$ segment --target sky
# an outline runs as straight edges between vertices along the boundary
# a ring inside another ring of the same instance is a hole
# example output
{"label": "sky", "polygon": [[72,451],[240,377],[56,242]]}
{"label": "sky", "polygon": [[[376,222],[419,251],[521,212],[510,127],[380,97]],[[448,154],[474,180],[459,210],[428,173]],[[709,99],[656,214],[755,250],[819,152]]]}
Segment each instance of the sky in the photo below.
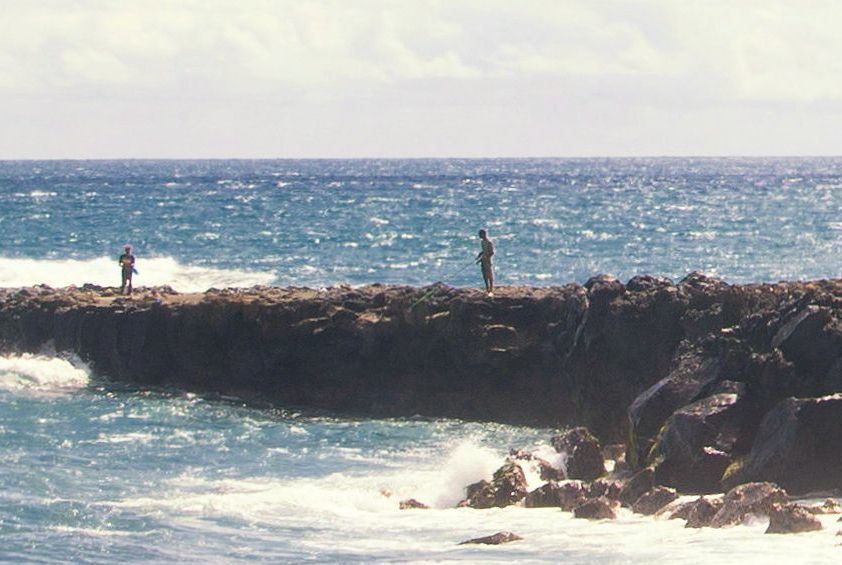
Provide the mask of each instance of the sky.
{"label": "sky", "polygon": [[703,155],[840,155],[842,131],[842,2],[801,0],[725,1],[473,0],[0,0],[0,159],[39,158],[290,158],[313,157],[533,157]]}

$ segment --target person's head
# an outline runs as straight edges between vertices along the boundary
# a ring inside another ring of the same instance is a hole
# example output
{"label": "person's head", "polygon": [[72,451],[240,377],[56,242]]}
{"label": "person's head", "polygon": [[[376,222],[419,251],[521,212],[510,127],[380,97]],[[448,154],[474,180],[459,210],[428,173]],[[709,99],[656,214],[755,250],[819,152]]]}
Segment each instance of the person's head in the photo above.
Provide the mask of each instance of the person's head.
{"label": "person's head", "polygon": [[481,239],[485,239],[487,236],[486,230],[484,229],[480,229],[478,233],[478,234]]}
{"label": "person's head", "polygon": [[128,244],[127,243],[124,247],[125,252],[127,253],[131,253],[132,249],[132,246]]}

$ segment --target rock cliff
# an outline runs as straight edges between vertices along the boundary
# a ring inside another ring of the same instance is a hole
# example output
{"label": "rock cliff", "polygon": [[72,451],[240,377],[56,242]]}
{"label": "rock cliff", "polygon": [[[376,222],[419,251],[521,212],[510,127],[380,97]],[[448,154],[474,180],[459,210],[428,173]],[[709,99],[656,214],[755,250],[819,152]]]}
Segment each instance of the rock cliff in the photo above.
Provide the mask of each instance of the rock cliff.
{"label": "rock cliff", "polygon": [[[838,456],[821,442],[823,430],[833,428],[837,401],[821,403],[821,419],[810,416],[815,401],[781,405],[787,398],[816,399],[842,390],[842,281],[733,285],[694,272],[679,283],[645,275],[624,283],[607,276],[595,277],[583,285],[544,288],[502,287],[493,298],[475,290],[437,286],[422,288],[377,285],[323,289],[269,288],[211,290],[202,294],[178,294],[166,288],[142,289],[129,300],[101,287],[0,289],[0,348],[4,352],[36,352],[46,347],[78,354],[104,377],[146,385],[215,392],[270,402],[378,416],[443,416],[550,426],[585,425],[604,443],[628,440],[627,460],[634,468],[653,467],[660,483],[700,493],[718,489],[720,480],[766,479],[761,461],[776,461],[774,477],[788,487],[807,488],[781,470],[814,452],[822,469]],[[813,439],[808,449],[773,439],[786,432]],[[762,444],[751,449],[763,423]]]}

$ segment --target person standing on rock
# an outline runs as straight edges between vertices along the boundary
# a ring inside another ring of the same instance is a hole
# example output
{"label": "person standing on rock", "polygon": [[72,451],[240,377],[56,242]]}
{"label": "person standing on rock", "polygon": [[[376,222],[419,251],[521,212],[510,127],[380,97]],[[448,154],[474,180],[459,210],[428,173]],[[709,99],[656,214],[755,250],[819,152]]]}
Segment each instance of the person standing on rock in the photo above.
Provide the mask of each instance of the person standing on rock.
{"label": "person standing on rock", "polygon": [[494,277],[493,273],[492,258],[494,254],[494,247],[492,242],[487,236],[486,230],[480,228],[479,233],[482,248],[480,253],[476,256],[476,263],[481,265],[481,270],[485,285],[485,289],[489,296],[493,296]]}
{"label": "person standing on rock", "polygon": [[129,295],[132,294],[132,276],[135,271],[134,267],[135,263],[135,257],[132,253],[132,246],[127,244],[124,249],[124,253],[119,257],[118,262],[122,271],[122,282],[120,292],[123,295],[127,289]]}

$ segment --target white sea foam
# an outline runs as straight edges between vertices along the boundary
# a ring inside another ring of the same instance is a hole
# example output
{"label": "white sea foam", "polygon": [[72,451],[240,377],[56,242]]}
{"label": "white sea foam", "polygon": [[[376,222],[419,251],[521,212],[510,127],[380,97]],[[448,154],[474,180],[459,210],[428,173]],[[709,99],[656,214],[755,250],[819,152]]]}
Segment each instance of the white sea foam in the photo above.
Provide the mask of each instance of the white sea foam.
{"label": "white sea foam", "polygon": [[87,385],[90,375],[89,369],[78,360],[70,361],[66,359],[26,354],[22,355],[0,356],[0,390],[41,394],[59,394],[74,391]]}
{"label": "white sea foam", "polygon": [[[51,260],[20,258],[0,258],[0,287],[17,287],[44,284],[56,287],[75,285],[80,286],[87,283],[105,286],[119,286],[120,275],[116,260],[106,257],[84,260]],[[202,267],[182,264],[170,257],[139,257],[137,263],[138,273],[133,281],[136,286],[153,286],[168,285],[181,292],[201,292],[210,288],[241,287],[273,283],[276,273]]]}

